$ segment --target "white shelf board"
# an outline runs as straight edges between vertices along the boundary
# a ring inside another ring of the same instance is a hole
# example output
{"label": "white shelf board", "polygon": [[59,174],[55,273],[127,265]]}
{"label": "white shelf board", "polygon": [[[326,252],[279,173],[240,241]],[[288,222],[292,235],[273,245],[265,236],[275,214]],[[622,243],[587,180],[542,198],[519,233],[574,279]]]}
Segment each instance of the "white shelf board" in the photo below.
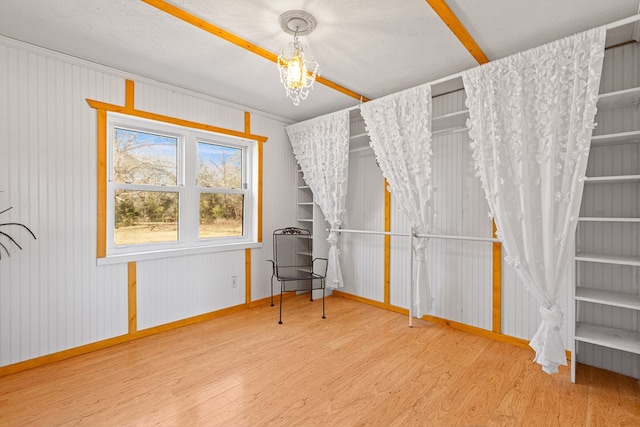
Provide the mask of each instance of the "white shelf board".
{"label": "white shelf board", "polygon": [[597,289],[582,287],[577,287],[575,297],[576,300],[612,306],[626,308],[640,311],[640,296],[637,295],[624,293],[607,291]]}
{"label": "white shelf board", "polygon": [[636,332],[582,323],[577,323],[575,333],[575,340],[579,341],[616,349],[633,353],[640,354],[640,334]]}
{"label": "white shelf board", "polygon": [[349,137],[349,145],[350,151],[364,149],[370,147],[370,141],[368,133],[360,133]]}
{"label": "white shelf board", "polygon": [[640,266],[640,257],[634,256],[608,255],[582,252],[578,252],[575,256],[575,261],[581,261],[601,263],[623,265]]}
{"label": "white shelf board", "polygon": [[640,104],[640,87],[633,88],[602,94],[598,97],[597,106],[598,110],[603,110],[630,106]]}
{"label": "white shelf board", "polygon": [[589,177],[586,178],[585,183],[591,184],[606,183],[627,183],[640,182],[640,175],[622,175],[618,176],[611,176]]}
{"label": "white shelf board", "polygon": [[301,222],[313,222],[313,221],[312,217],[311,219],[303,219],[299,218],[298,221]]}
{"label": "white shelf board", "polygon": [[305,186],[298,186],[298,189],[309,189],[311,188],[307,185],[303,185]]}
{"label": "white shelf board", "polygon": [[469,110],[460,111],[435,117],[432,118],[432,132],[434,133],[448,129],[466,127],[466,121],[469,116]]}
{"label": "white shelf board", "polygon": [[579,217],[578,220],[580,222],[611,222],[632,223],[640,223],[640,217]]}
{"label": "white shelf board", "polygon": [[610,134],[596,135],[592,136],[591,141],[591,146],[594,147],[632,143],[640,142],[640,131],[630,131],[628,132],[623,132]]}
{"label": "white shelf board", "polygon": [[313,202],[299,202],[298,205],[311,206],[313,205]]}
{"label": "white shelf board", "polygon": [[362,133],[349,136],[349,140],[354,140],[362,138],[368,138],[369,136],[367,132]]}

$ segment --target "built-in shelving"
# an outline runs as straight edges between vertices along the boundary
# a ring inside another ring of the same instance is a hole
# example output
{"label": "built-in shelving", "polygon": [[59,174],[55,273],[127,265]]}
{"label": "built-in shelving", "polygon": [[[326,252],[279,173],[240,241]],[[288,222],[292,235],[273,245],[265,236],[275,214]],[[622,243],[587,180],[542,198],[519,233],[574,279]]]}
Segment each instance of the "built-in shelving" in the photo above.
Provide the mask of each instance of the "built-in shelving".
{"label": "built-in shelving", "polygon": [[579,261],[601,263],[610,264],[625,265],[636,266],[640,266],[640,257],[634,256],[613,255],[605,254],[578,252],[575,256],[575,260]]}
{"label": "built-in shelving", "polygon": [[619,175],[617,176],[608,176],[590,177],[586,178],[585,183],[590,184],[596,184],[619,183],[629,183],[640,182],[640,175]]}
{"label": "built-in shelving", "polygon": [[608,222],[629,223],[640,223],[640,217],[579,217],[578,220],[580,222]]}
{"label": "built-in shelving", "polygon": [[598,110],[603,110],[617,108],[621,108],[640,104],[640,87],[633,88],[602,94],[598,97],[597,106]]}
{"label": "built-in shelving", "polygon": [[608,134],[598,135],[592,136],[591,141],[592,147],[597,147],[611,145],[617,145],[622,144],[635,143],[640,142],[640,131],[631,131],[627,132],[623,132]]}
{"label": "built-in shelving", "polygon": [[598,345],[629,352],[640,354],[640,334],[636,332],[620,329],[582,323],[577,323],[575,333],[575,340]]}
{"label": "built-in shelving", "polygon": [[601,304],[610,306],[626,308],[634,310],[640,310],[640,297],[639,295],[616,292],[601,290],[603,289],[595,289],[583,287],[576,288],[575,300]]}
{"label": "built-in shelving", "polygon": [[[574,289],[575,323],[571,381],[575,381],[576,363],[586,361],[602,368],[615,370],[621,373],[631,374],[637,370],[626,371],[610,359],[605,359],[600,355],[617,351],[628,352],[640,355],[640,325],[633,325],[640,316],[640,291],[638,282],[640,262],[640,245],[636,238],[640,232],[640,204],[638,197],[640,193],[640,129],[631,130],[622,127],[624,123],[635,123],[640,103],[640,86],[599,95],[597,106],[598,111],[610,110],[606,115],[602,115],[599,120],[613,120],[606,129],[616,126],[625,132],[614,132],[592,136],[591,147],[603,147],[590,153],[588,170],[605,170],[613,172],[608,176],[589,176],[584,183],[592,188],[583,193],[583,202],[587,201],[591,214],[578,217],[578,233],[576,259],[576,285]],[[617,216],[615,206],[625,206],[624,216]],[[628,170],[637,173],[624,175]],[[611,184],[624,184],[623,188]],[[608,212],[602,216],[596,216],[601,212]],[[629,329],[618,329],[622,325]],[[636,146],[620,147],[628,144]]]}
{"label": "built-in shelving", "polygon": [[349,138],[350,141],[366,138],[370,137],[369,136],[368,133],[364,132],[365,133],[354,134],[356,135],[350,135]]}
{"label": "built-in shelving", "polygon": [[466,122],[469,117],[469,110],[463,110],[456,112],[452,113],[434,117],[432,119],[432,133],[436,134],[456,129],[466,129]]}

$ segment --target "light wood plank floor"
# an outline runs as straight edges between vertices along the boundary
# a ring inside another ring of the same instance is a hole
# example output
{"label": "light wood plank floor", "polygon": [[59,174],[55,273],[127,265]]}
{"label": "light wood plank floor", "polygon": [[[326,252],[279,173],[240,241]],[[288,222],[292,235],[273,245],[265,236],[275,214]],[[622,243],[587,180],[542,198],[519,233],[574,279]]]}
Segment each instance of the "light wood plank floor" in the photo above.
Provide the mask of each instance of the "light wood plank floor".
{"label": "light wood plank floor", "polygon": [[327,320],[321,320],[321,300],[310,303],[305,295],[285,300],[283,325],[277,325],[277,307],[262,306],[1,378],[0,383],[0,426],[104,425],[223,426],[308,426],[447,426],[451,425],[560,426],[640,425],[640,391],[637,380],[581,365],[577,384],[570,383],[568,368],[550,377],[532,362],[532,351],[418,320],[410,330],[405,316],[335,296],[327,299]]}

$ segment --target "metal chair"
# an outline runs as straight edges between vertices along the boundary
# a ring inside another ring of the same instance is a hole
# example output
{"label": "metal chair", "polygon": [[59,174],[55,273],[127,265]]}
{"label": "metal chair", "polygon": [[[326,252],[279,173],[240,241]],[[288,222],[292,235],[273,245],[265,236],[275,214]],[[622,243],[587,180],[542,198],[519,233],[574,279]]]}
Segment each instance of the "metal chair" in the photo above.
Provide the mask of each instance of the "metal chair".
{"label": "metal chair", "polygon": [[282,297],[284,292],[297,291],[309,291],[311,295],[311,301],[313,301],[313,290],[322,289],[322,318],[325,319],[325,280],[328,262],[327,258],[312,258],[312,239],[309,230],[295,227],[278,229],[273,232],[273,252],[274,260],[267,260],[272,263],[271,292],[271,306],[274,306],[273,299],[273,293],[274,279],[280,282],[281,287],[280,298],[280,315],[278,324],[282,324]]}

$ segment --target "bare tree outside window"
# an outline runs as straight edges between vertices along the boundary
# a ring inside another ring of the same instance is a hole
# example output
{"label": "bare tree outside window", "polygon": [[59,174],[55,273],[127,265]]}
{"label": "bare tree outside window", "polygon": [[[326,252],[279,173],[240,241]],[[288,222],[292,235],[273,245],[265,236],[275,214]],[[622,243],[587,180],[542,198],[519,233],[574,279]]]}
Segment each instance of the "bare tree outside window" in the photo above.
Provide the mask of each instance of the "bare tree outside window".
{"label": "bare tree outside window", "polygon": [[237,148],[202,142],[198,142],[198,185],[201,189],[200,202],[200,225],[199,234],[200,238],[207,238],[225,236],[243,236],[244,195],[236,192],[242,189],[242,150]]}
{"label": "bare tree outside window", "polygon": [[115,245],[141,244],[178,241],[178,223],[179,201],[178,192],[168,190],[177,185],[177,156],[178,138],[133,130],[114,128],[113,155],[113,182],[131,185],[135,187],[115,191]]}

